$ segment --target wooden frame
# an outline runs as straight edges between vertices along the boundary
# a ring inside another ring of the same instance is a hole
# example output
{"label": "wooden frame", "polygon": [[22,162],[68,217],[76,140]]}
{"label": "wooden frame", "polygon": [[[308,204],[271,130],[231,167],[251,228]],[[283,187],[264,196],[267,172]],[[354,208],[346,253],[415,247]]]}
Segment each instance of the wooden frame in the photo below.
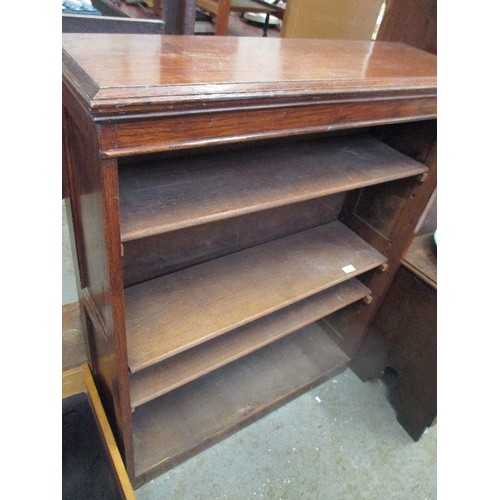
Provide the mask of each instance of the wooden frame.
{"label": "wooden frame", "polygon": [[120,488],[121,495],[124,500],[134,500],[135,497],[130,480],[126,471],[118,448],[101,402],[89,368],[87,364],[82,364],[80,366],[64,371],[62,375],[62,395],[63,399],[80,393],[87,393],[103,442],[108,453],[110,462]]}
{"label": "wooden frame", "polygon": [[[347,367],[393,279],[419,217],[435,186],[436,57],[400,44],[281,39],[233,39],[226,37],[186,37],[65,35],[63,65],[64,150],[72,214],[75,253],[78,260],[80,299],[94,377],[134,486],[138,485]],[[127,232],[127,202],[134,216],[142,205],[148,215],[137,230]],[[314,167],[325,147],[332,160],[326,176]],[[248,64],[263,50],[277,62],[274,66]],[[193,339],[171,347],[185,320]],[[134,366],[133,330],[146,356]],[[242,168],[243,185],[238,184],[238,173],[227,170],[236,157]],[[330,295],[324,308],[321,293],[337,291],[340,310]],[[340,173],[351,157],[358,162],[342,179]],[[209,182],[199,182],[207,168],[214,175]],[[286,152],[296,164],[279,165]],[[371,136],[373,150],[364,140],[360,128]],[[213,203],[215,192],[225,193],[219,205]],[[150,194],[141,199],[133,184]],[[225,189],[212,189],[220,176]],[[387,218],[382,233],[375,222]],[[161,222],[154,228],[148,225],[153,216]],[[167,209],[165,193],[176,202]],[[219,411],[238,418],[218,418]],[[207,155],[215,155],[217,166],[210,163]],[[187,216],[176,217],[176,207]],[[156,339],[168,339],[167,348]],[[283,173],[274,180],[269,172]],[[179,373],[173,382],[164,378]],[[169,182],[181,183],[172,190]],[[324,315],[319,326],[313,322]]]}

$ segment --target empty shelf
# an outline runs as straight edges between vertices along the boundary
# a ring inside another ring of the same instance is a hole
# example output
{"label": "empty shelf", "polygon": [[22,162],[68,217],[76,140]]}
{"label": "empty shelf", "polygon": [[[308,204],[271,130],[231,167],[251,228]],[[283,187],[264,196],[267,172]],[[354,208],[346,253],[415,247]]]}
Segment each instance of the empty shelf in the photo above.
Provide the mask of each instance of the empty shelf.
{"label": "empty shelf", "polygon": [[349,359],[320,327],[313,324],[206,376],[137,408],[133,415],[133,425],[136,477],[142,476],[141,481],[153,477],[155,470],[165,470],[242,427],[346,368]]}
{"label": "empty shelf", "polygon": [[385,262],[386,258],[340,222],[337,221],[285,237],[185,269],[126,289],[125,294],[126,325],[129,366],[131,372],[140,370],[296,302],[376,267]]}
{"label": "empty shelf", "polygon": [[289,334],[370,294],[370,290],[355,278],[280,310],[224,335],[136,373],[131,375],[131,404],[134,408],[179,387]]}
{"label": "empty shelf", "polygon": [[249,213],[415,175],[428,171],[427,167],[407,157],[383,143],[371,137],[357,137],[307,141],[290,144],[200,155],[121,167],[120,173],[121,237],[123,242],[182,228]]}

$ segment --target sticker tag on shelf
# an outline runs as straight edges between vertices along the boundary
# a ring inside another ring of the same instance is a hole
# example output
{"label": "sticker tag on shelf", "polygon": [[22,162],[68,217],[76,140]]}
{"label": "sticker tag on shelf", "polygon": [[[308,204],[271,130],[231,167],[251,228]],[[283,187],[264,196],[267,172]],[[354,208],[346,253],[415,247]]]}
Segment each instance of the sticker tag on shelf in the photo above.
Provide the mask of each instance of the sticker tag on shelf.
{"label": "sticker tag on shelf", "polygon": [[353,265],[350,265],[342,267],[342,270],[346,273],[350,273],[355,271],[356,270],[354,266]]}

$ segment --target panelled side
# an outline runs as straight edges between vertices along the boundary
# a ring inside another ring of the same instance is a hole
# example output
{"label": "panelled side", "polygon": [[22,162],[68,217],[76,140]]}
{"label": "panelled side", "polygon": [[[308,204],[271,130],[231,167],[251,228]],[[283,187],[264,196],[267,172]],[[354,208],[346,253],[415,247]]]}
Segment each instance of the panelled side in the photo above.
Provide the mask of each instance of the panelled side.
{"label": "panelled side", "polygon": [[99,129],[81,107],[69,89],[63,85],[63,107],[65,115],[65,142],[73,235],[77,252],[79,274],[78,285],[80,301],[83,311],[92,371],[118,443],[126,462],[129,473],[133,476],[133,459],[130,406],[123,301],[123,284],[120,249],[118,182],[116,160],[101,160],[98,138]]}

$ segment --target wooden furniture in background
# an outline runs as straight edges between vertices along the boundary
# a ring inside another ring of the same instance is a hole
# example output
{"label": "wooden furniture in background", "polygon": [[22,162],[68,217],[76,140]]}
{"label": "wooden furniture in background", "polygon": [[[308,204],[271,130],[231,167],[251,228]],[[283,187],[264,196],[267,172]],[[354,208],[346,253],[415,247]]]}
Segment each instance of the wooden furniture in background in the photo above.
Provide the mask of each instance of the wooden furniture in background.
{"label": "wooden furniture in background", "polygon": [[[63,430],[62,477],[64,498],[84,498],[84,492],[92,488],[93,497],[99,495],[103,498],[112,499],[135,500],[135,495],[95,385],[87,363],[65,370],[62,375],[63,416],[62,421]],[[90,406],[86,412],[91,414],[96,425],[89,425],[88,418],[86,424],[87,435],[77,436],[80,432],[78,428],[80,422],[78,410],[87,410],[86,405]],[[90,457],[85,456],[85,450],[72,448],[72,444],[87,439],[91,444],[100,444],[90,451]],[[70,472],[67,478],[65,472]],[[79,398],[76,403],[74,398]]]}
{"label": "wooden furniture in background", "polygon": [[401,266],[389,291],[355,358],[351,361],[351,368],[362,380],[366,380],[380,377],[386,381],[389,387],[389,400],[396,411],[398,421],[414,440],[418,440],[426,429],[435,422],[437,415],[437,247],[434,240],[434,232],[437,227],[437,205],[435,192],[422,216],[414,239],[401,261]]}
{"label": "wooden furniture in background", "polygon": [[[273,15],[282,18],[284,10],[283,9],[263,1],[255,0],[196,0],[196,3],[199,8],[215,16],[215,35],[227,35],[228,21],[230,12],[245,13],[260,13]],[[266,35],[267,29],[267,25],[264,28],[264,36]]]}
{"label": "wooden furniture in background", "polygon": [[153,12],[165,22],[165,34],[176,34],[193,35],[195,31],[196,5],[196,0],[153,0]]}
{"label": "wooden furniture in background", "polygon": [[328,39],[361,40],[371,40],[376,28],[377,20],[385,0],[288,0],[283,19],[283,25],[281,31],[281,37]]}
{"label": "wooden furniture in background", "polygon": [[388,41],[401,42],[432,53],[437,55],[437,0],[387,0],[386,9],[377,36],[377,40],[384,41]]}
{"label": "wooden furniture in background", "polygon": [[[378,1],[364,0],[337,0],[326,2],[322,0],[288,0],[281,31],[281,37],[370,40],[376,31],[376,40],[383,41],[401,42],[432,53],[437,54],[437,0],[382,0]],[[384,3],[386,4],[377,30],[377,19]]]}
{"label": "wooden furniture in background", "polygon": [[[312,40],[214,37],[68,34],[63,36],[63,124],[75,254],[78,260],[80,300],[89,347],[91,369],[135,487],[346,368],[393,280],[419,218],[435,187],[436,167],[428,160],[435,138],[436,96],[436,57],[401,44]],[[265,52],[267,65],[259,59]]]}
{"label": "wooden furniture in background", "polygon": [[[381,377],[390,385],[389,399],[396,411],[398,420],[413,439],[418,440],[425,429],[435,421],[437,413],[437,356],[436,352],[437,278],[437,249],[433,240],[433,234],[437,227],[437,191],[434,190],[415,230],[415,235],[407,252],[403,254],[395,280],[386,298],[355,357],[351,362],[351,368],[363,380]],[[437,4],[435,0],[399,1],[388,0],[385,12],[377,37],[379,41],[403,42],[423,50],[437,54]],[[426,163],[436,165],[436,144],[430,151]],[[435,177],[428,185],[436,187]]]}

